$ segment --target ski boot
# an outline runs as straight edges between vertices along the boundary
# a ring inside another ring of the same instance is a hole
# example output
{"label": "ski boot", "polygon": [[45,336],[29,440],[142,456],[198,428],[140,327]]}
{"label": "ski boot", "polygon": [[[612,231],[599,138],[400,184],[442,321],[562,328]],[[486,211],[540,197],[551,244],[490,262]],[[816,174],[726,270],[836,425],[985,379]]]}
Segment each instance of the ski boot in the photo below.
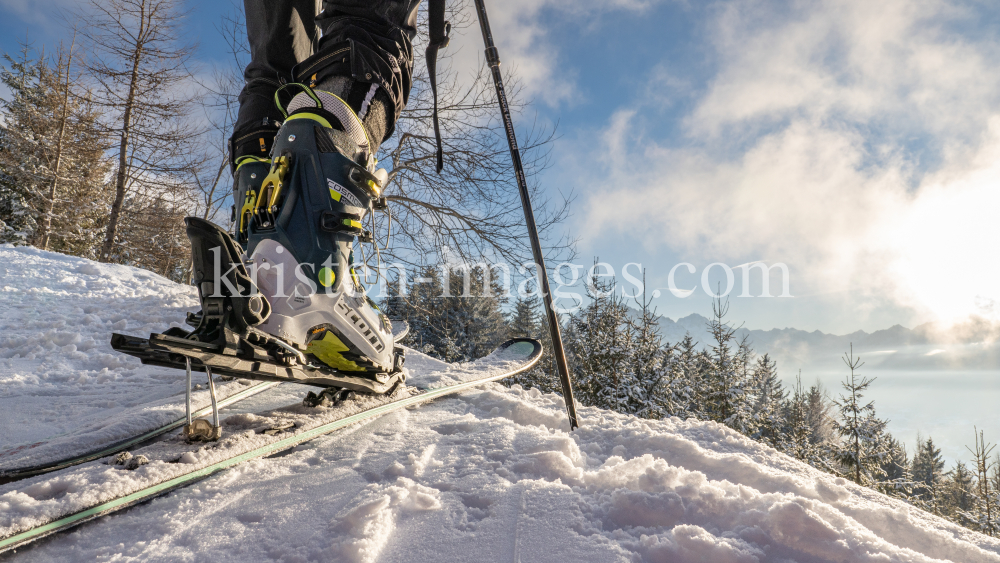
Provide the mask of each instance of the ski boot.
{"label": "ski boot", "polygon": [[[343,373],[374,378],[402,371],[402,350],[394,345],[391,322],[367,296],[352,268],[353,241],[372,242],[372,234],[362,223],[372,212],[386,208],[380,192],[386,176],[375,173],[374,148],[360,119],[344,101],[334,95],[300,85],[303,89],[287,107],[288,115],[275,138],[269,171],[258,186],[248,178],[241,202],[237,236],[247,236],[246,256],[256,274],[256,282],[271,304],[270,315],[255,327],[305,352],[310,359]],[[244,174],[238,176],[238,189],[243,187]]]}
{"label": "ski boot", "polygon": [[[391,322],[367,296],[351,266],[354,239],[372,243],[372,236],[362,223],[372,212],[386,208],[380,192],[386,178],[384,171],[374,172],[373,148],[359,119],[338,97],[305,88],[308,94],[292,100],[289,116],[279,130],[268,160],[262,157],[240,158],[236,172],[233,235],[202,219],[186,218],[187,230],[192,246],[194,280],[203,309],[187,317],[193,331],[176,328],[145,338],[113,334],[112,348],[139,358],[145,363],[218,375],[268,381],[288,381],[338,390],[380,394],[391,393],[405,380],[402,349],[396,346]],[[336,403],[346,395],[327,395],[316,404]],[[398,337],[408,330],[404,322],[395,327]]]}

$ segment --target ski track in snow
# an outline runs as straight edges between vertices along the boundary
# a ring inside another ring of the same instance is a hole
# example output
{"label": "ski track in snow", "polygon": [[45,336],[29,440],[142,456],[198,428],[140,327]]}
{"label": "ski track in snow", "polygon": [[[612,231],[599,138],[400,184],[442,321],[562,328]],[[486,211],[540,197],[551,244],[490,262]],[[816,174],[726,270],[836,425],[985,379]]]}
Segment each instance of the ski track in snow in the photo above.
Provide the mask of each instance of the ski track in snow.
{"label": "ski track in snow", "polygon": [[[298,446],[285,455],[255,460],[184,489],[20,549],[13,561],[256,561],[433,562],[444,561],[743,562],[940,561],[1000,563],[1000,542],[927,514],[875,492],[818,471],[714,423],[678,420],[646,421],[591,408],[580,409],[582,428],[569,433],[561,397],[492,385],[382,417]],[[138,334],[163,329],[194,305],[193,291],[145,272],[37,251],[0,246],[0,416],[5,432],[0,445],[29,442],[118,413],[133,414],[140,405],[178,393],[177,370],[141,367],[130,359],[114,355],[106,341],[112,330]],[[71,502],[82,494],[65,471],[0,487],[0,520],[16,511],[42,513],[47,503]],[[283,385],[241,406],[292,403],[303,394],[300,386]],[[437,361],[410,351],[406,364],[415,373],[442,366]],[[34,405],[43,403],[50,411],[39,417]],[[234,421],[251,419],[246,414],[230,414]],[[156,469],[145,465],[134,474]]]}

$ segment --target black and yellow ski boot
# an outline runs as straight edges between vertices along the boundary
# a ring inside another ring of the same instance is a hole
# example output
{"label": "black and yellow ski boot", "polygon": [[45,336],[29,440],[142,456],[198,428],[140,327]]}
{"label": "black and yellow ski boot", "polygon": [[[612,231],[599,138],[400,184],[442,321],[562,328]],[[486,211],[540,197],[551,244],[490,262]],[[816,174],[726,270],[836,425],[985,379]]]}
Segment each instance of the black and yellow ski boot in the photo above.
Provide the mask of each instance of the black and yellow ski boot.
{"label": "black and yellow ski boot", "polygon": [[390,322],[367,296],[351,267],[353,241],[372,242],[371,232],[363,226],[372,213],[386,206],[380,191],[385,181],[384,171],[375,172],[374,144],[361,121],[347,103],[335,95],[298,85],[303,90],[288,105],[287,116],[274,141],[269,169],[260,184],[256,184],[263,161],[243,164],[237,187],[247,186],[245,192],[238,196],[238,235],[246,233],[246,252],[256,283],[271,305],[270,316],[256,328],[291,344],[324,365],[340,372],[375,378],[401,371],[402,351],[394,345]]}

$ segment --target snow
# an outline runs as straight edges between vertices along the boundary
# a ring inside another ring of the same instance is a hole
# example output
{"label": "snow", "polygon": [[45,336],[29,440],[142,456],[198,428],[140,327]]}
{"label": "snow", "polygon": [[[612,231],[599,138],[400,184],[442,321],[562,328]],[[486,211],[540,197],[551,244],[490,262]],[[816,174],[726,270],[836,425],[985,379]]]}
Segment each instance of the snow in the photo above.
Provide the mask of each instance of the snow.
{"label": "snow", "polygon": [[[286,454],[251,461],[189,487],[18,550],[16,561],[140,560],[144,561],[421,562],[457,561],[730,562],[911,561],[1000,562],[1000,542],[816,470],[719,425],[692,420],[647,421],[592,408],[580,408],[582,427],[570,433],[560,396],[491,384],[461,394],[383,416],[298,446]],[[68,431],[96,418],[101,393],[114,398],[113,409],[140,408],[144,401],[170,398],[172,370],[140,367],[125,357],[106,382],[97,383],[92,364],[100,354],[114,357],[106,343],[112,329],[137,334],[162,329],[193,304],[190,290],[129,268],[100,265],[48,253],[0,246],[0,288],[8,287],[0,298],[0,361],[0,410],[9,443],[37,440],[56,428]],[[188,451],[178,465],[156,460],[131,472],[95,462],[77,468],[0,486],[0,529],[17,517],[39,516],[95,493],[88,485],[124,486],[185,465],[200,464],[221,454],[210,447]],[[242,440],[265,440],[236,431],[273,419],[258,412],[298,402],[307,388],[284,384],[248,400],[225,416],[229,448]],[[54,338],[27,344],[35,316],[84,346],[65,352]],[[446,366],[410,350],[407,361],[414,384],[422,375]],[[50,408],[46,421],[34,422],[24,404],[37,397]],[[102,282],[109,293],[79,287],[79,280]],[[274,411],[291,420],[302,413],[290,407]],[[104,299],[89,313],[78,300]],[[33,311],[44,303],[57,303],[59,311]],[[148,447],[155,452],[172,444],[167,440]]]}
{"label": "snow", "polygon": [[[141,365],[137,359],[114,352],[109,345],[112,331],[143,335],[183,322],[186,311],[198,310],[195,288],[179,285],[150,272],[124,266],[103,264],[27,247],[0,246],[0,428],[8,430],[0,433],[0,472],[84,453],[99,445],[114,443],[174,421],[184,415],[184,373],[166,368]],[[193,395],[193,408],[209,405],[205,374],[196,374],[196,383],[202,388]],[[217,389],[220,399],[245,388],[246,381],[222,383]]]}

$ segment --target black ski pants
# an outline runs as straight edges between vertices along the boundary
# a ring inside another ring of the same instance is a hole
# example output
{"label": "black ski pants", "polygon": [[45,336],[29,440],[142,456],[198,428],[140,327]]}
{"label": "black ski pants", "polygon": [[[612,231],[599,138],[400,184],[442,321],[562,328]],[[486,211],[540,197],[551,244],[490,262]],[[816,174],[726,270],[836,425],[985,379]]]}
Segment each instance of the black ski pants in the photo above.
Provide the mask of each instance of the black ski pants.
{"label": "black ski pants", "polygon": [[[274,102],[274,93],[282,83],[305,82],[323,90],[323,84],[340,77],[338,94],[352,105],[362,100],[374,84],[378,86],[378,96],[386,107],[383,139],[392,134],[394,124],[406,103],[411,85],[413,66],[412,40],[416,32],[418,0],[244,0],[246,23],[252,60],[245,70],[246,84],[239,97],[240,107],[233,138],[233,159],[240,157],[239,138],[255,137],[257,131],[272,130],[283,118]],[[343,77],[351,78],[345,87]]]}

